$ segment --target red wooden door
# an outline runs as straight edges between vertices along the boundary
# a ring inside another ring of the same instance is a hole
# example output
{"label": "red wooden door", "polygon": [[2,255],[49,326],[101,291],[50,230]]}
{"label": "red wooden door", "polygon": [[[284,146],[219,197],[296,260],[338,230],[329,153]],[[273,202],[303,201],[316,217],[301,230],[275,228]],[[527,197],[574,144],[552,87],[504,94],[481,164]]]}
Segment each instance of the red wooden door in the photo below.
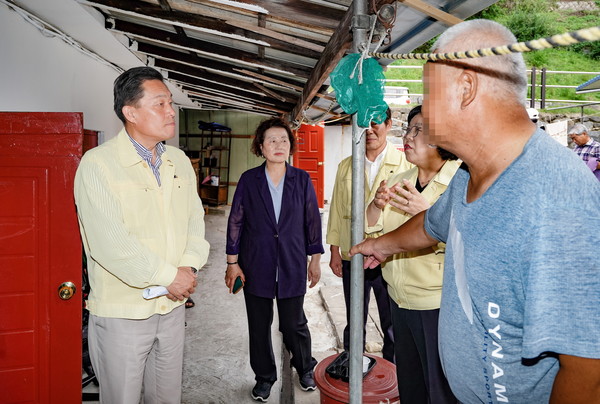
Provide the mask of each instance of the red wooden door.
{"label": "red wooden door", "polygon": [[84,153],[90,149],[95,147],[98,146],[98,131],[88,130],[89,129],[84,129],[83,144],[82,150],[82,154]]}
{"label": "red wooden door", "polygon": [[299,168],[303,169],[309,173],[315,189],[319,206],[322,208],[324,204],[324,127],[317,125],[302,125],[296,132],[297,145],[294,160],[294,165]]}
{"label": "red wooden door", "polygon": [[[82,262],[81,247],[72,189],[75,171],[81,156],[83,132],[81,113],[22,113],[2,112],[0,116],[0,361],[0,401],[4,403],[81,403],[81,321],[82,303],[81,296]],[[59,284],[71,281],[77,289],[72,298],[64,300],[59,297]]]}

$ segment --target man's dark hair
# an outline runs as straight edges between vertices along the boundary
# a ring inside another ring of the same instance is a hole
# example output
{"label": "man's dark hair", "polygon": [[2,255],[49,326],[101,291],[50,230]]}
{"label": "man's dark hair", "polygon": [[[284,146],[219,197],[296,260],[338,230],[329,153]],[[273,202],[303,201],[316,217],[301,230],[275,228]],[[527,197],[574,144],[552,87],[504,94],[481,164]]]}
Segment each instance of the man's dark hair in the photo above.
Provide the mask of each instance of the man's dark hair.
{"label": "man's dark hair", "polygon": [[119,119],[125,124],[126,120],[122,112],[122,107],[134,105],[143,97],[143,90],[142,85],[144,81],[151,80],[157,80],[164,81],[162,74],[154,68],[144,66],[142,67],[134,67],[124,72],[115,79],[113,91],[114,93],[114,110]]}
{"label": "man's dark hair", "polygon": [[252,153],[259,157],[263,157],[263,155],[260,147],[263,143],[265,138],[265,133],[268,129],[280,127],[285,129],[287,133],[290,144],[290,155],[295,151],[295,138],[290,127],[282,118],[274,117],[261,122],[257,128],[255,132],[255,136],[253,140],[251,145],[251,149]]}
{"label": "man's dark hair", "polygon": [[[440,147],[437,147],[437,150],[442,160],[457,160],[458,158],[457,156],[450,152]],[[410,123],[413,119],[416,116],[422,114],[422,107],[423,106],[419,105],[410,110],[407,119],[407,125],[410,125]]]}
{"label": "man's dark hair", "polygon": [[386,118],[384,122],[384,123],[391,122],[392,118],[392,112],[390,108],[388,107],[386,111]]}

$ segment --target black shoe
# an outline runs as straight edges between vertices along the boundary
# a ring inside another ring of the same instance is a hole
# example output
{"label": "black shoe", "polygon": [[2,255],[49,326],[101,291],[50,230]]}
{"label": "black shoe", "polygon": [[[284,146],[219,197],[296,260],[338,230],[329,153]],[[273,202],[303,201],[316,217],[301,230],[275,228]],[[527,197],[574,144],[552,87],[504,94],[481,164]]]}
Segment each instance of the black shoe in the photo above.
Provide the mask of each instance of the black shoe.
{"label": "black shoe", "polygon": [[314,379],[313,370],[311,370],[303,374],[299,379],[301,389],[305,391],[312,391],[316,390],[316,385]]}
{"label": "black shoe", "polygon": [[185,303],[185,309],[192,308],[195,306],[195,303],[191,297],[189,297],[187,301]]}
{"label": "black shoe", "polygon": [[269,399],[272,383],[268,382],[258,381],[252,390],[251,395],[254,400],[258,401],[267,402],[268,397]]}

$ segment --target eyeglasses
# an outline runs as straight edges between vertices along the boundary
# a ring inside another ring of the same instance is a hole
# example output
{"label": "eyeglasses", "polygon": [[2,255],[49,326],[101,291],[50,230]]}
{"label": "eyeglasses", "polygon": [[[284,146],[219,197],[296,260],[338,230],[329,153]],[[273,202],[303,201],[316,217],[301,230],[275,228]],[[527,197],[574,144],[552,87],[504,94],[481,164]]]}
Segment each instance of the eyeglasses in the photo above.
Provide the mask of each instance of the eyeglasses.
{"label": "eyeglasses", "polygon": [[413,139],[417,137],[423,130],[423,129],[422,125],[414,125],[406,128],[404,133],[403,136],[405,138],[412,137]]}

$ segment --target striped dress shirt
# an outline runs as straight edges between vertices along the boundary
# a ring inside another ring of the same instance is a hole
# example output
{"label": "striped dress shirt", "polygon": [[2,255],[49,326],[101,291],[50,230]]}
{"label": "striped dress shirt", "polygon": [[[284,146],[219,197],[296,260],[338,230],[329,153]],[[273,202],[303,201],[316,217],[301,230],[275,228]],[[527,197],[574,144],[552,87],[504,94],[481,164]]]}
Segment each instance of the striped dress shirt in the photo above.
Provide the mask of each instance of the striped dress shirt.
{"label": "striped dress shirt", "polygon": [[148,163],[152,170],[159,186],[161,186],[160,173],[159,169],[162,163],[161,157],[166,149],[165,145],[161,142],[157,143],[155,148],[156,152],[156,161],[152,164],[152,152],[146,148],[130,136],[128,136],[131,142],[142,159]]}

